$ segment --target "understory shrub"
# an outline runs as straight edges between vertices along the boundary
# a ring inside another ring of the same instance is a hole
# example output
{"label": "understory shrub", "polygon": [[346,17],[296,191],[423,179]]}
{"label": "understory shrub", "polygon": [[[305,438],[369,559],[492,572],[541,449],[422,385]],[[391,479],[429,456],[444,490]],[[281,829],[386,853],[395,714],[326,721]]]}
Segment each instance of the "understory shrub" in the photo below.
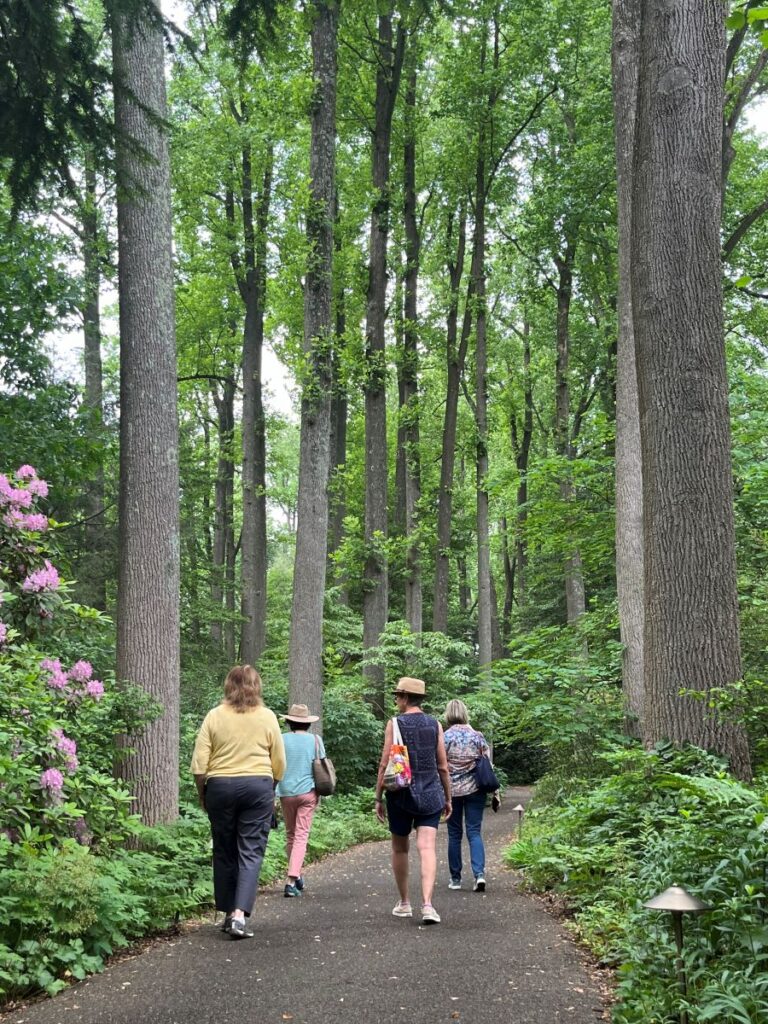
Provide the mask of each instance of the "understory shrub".
{"label": "understory shrub", "polygon": [[573,928],[604,962],[619,966],[618,1003],[613,1016],[615,1024],[664,1024],[678,1020],[682,1004],[674,969],[674,947],[669,915],[645,910],[643,903],[673,884],[680,884],[712,907],[706,914],[685,916],[685,960],[689,991],[687,1007],[690,1023],[716,1021],[721,1024],[768,1020],[768,843],[768,796],[764,786],[750,787],[732,779],[721,760],[695,748],[679,750],[661,744],[653,752],[615,747],[596,755],[611,773],[601,779],[573,780],[560,788],[554,778],[548,779],[527,817],[519,840],[505,853],[508,864],[523,868],[530,887],[563,893],[574,911]]}

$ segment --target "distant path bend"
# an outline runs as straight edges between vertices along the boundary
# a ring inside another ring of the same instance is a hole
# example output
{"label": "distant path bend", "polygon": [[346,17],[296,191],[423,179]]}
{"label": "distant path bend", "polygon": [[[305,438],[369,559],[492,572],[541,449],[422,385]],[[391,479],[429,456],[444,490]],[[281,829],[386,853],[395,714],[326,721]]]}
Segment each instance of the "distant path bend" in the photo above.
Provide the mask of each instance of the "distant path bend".
{"label": "distant path bend", "polygon": [[508,789],[500,813],[487,812],[484,824],[487,854],[487,893],[471,892],[471,873],[462,891],[447,891],[446,828],[441,825],[438,841],[440,860],[434,901],[443,922],[426,928],[420,924],[416,849],[412,849],[414,919],[404,920],[390,916],[397,897],[390,870],[388,842],[361,846],[308,867],[306,892],[299,898],[284,899],[281,886],[259,894],[253,920],[258,932],[254,939],[233,941],[210,924],[188,926],[176,940],[160,940],[144,954],[114,963],[105,972],[76,985],[52,999],[4,1015],[9,1024],[353,1024],[556,1024],[592,1024],[606,1017],[597,983],[593,980],[582,955],[556,920],[535,900],[517,892],[515,874],[502,868],[501,855],[516,825],[512,807],[528,798],[528,789]]}

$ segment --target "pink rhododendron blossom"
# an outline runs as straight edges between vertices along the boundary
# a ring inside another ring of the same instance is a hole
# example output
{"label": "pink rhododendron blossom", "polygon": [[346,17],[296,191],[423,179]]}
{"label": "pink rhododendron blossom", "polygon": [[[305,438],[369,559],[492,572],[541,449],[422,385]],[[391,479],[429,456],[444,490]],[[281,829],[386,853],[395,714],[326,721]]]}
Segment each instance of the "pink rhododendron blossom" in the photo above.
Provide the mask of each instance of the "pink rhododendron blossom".
{"label": "pink rhododendron blossom", "polygon": [[33,479],[27,485],[27,490],[35,496],[44,498],[48,496],[49,490],[47,482],[45,480],[37,479]]}
{"label": "pink rhododendron blossom", "polygon": [[3,517],[3,522],[10,528],[23,528],[27,517],[16,507],[10,507]]}
{"label": "pink rhododendron blossom", "polygon": [[17,479],[23,480],[37,478],[37,472],[35,468],[28,464],[25,464],[18,468],[15,475]]}
{"label": "pink rhododendron blossom", "polygon": [[42,660],[40,668],[46,671],[57,672],[62,672],[62,667],[59,659],[49,659],[47,658]]}
{"label": "pink rhododendron blossom", "polygon": [[41,773],[39,780],[40,787],[54,791],[61,791],[64,784],[64,777],[58,769],[50,768]]}
{"label": "pink rhododendron blossom", "polygon": [[67,688],[69,681],[67,674],[61,671],[53,671],[47,680],[47,684],[50,688],[58,690],[63,690]]}
{"label": "pink rhododendron blossom", "polygon": [[91,664],[87,661],[83,660],[79,660],[69,670],[69,677],[74,681],[84,683],[91,679],[93,672]]}
{"label": "pink rhododendron blossom", "polygon": [[30,491],[26,489],[15,489],[11,499],[12,503],[22,508],[29,508],[32,503],[32,495]]}
{"label": "pink rhododendron blossom", "polygon": [[90,680],[86,686],[86,694],[98,701],[104,695],[105,689],[103,683],[98,680]]}
{"label": "pink rhododendron blossom", "polygon": [[7,476],[0,474],[0,503],[3,504],[10,502],[17,489],[9,483]]}
{"label": "pink rhododendron blossom", "polygon": [[22,590],[26,592],[38,592],[46,590],[57,590],[60,584],[60,578],[58,572],[48,559],[45,559],[44,568],[36,570],[27,576],[22,584]]}
{"label": "pink rhododendron blossom", "polygon": [[43,532],[47,530],[49,525],[48,519],[45,515],[38,513],[32,513],[22,517],[23,520],[22,525],[24,529],[34,532]]}
{"label": "pink rhododendron blossom", "polygon": [[62,729],[55,729],[51,731],[56,741],[56,749],[67,756],[76,755],[77,747],[76,741],[66,736]]}
{"label": "pink rhododendron blossom", "polygon": [[0,622],[0,646],[6,642],[7,634],[7,626],[4,622]]}

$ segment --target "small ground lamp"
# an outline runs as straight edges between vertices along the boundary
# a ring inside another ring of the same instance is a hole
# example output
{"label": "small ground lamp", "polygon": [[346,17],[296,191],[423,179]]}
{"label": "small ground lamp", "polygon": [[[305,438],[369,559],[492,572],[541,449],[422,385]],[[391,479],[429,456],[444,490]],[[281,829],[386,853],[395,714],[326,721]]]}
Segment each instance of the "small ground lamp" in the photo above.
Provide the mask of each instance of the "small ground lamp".
{"label": "small ground lamp", "polygon": [[[670,912],[672,916],[674,936],[677,950],[676,968],[679,987],[683,997],[687,997],[687,981],[682,957],[683,943],[683,928],[682,919],[684,913],[701,913],[711,908],[679,885],[673,885],[644,904],[645,908]],[[683,1009],[680,1013],[680,1024],[688,1024],[688,1018],[687,1011]]]}
{"label": "small ground lamp", "polygon": [[518,832],[520,831],[524,809],[523,805],[519,804],[512,809],[517,815],[517,822]]}

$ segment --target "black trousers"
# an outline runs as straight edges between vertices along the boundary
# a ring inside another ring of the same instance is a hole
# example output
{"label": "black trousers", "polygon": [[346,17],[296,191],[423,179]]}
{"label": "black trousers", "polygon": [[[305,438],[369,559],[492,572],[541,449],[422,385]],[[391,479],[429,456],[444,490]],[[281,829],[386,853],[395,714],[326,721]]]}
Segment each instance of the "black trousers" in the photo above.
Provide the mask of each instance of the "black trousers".
{"label": "black trousers", "polygon": [[274,802],[274,787],[272,778],[264,776],[216,776],[208,779],[205,791],[206,808],[211,826],[213,845],[213,872],[215,905],[218,910],[228,913],[241,908],[249,916],[255,899],[264,854],[269,834]]}

